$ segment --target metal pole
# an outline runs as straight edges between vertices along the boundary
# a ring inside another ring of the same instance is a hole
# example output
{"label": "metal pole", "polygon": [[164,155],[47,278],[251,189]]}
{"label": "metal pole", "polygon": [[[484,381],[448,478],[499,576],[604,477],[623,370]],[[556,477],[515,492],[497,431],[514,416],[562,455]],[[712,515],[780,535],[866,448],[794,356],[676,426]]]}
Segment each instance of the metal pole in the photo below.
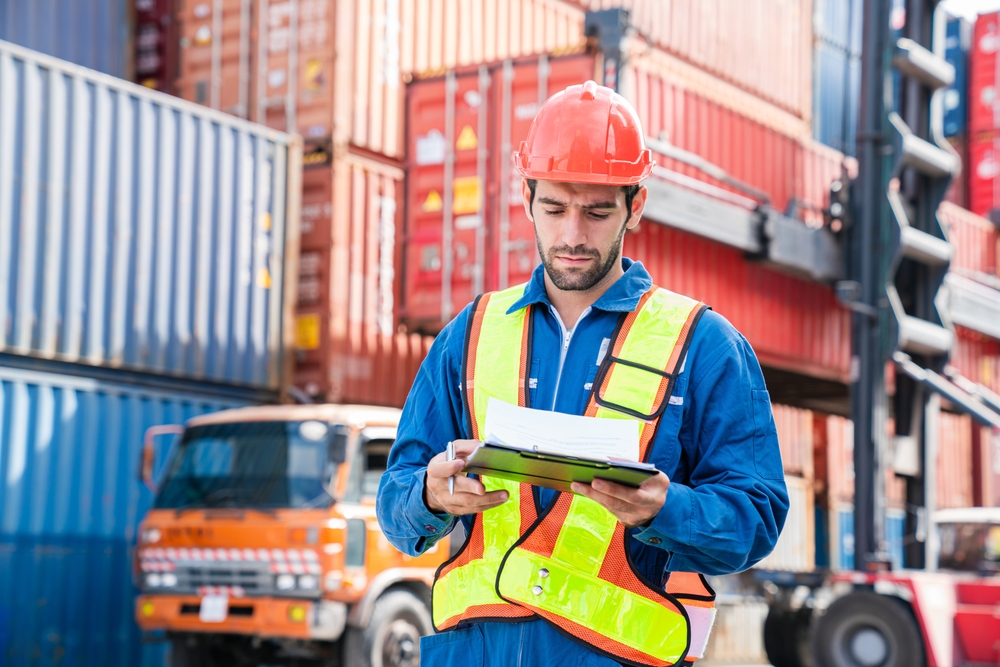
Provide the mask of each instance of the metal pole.
{"label": "metal pole", "polygon": [[881,259],[886,202],[882,148],[884,143],[884,80],[889,4],[888,0],[866,0],[864,8],[861,94],[858,142],[859,176],[858,180],[857,247],[853,249],[862,291],[862,302],[878,310],[876,318],[855,312],[853,345],[851,402],[855,443],[855,564],[857,569],[866,569],[869,562],[876,559],[883,541],[882,522],[878,520],[877,482],[881,475],[881,461],[885,438],[885,420],[888,408],[884,384],[884,345],[879,331],[885,331],[888,324],[884,295],[884,276]]}

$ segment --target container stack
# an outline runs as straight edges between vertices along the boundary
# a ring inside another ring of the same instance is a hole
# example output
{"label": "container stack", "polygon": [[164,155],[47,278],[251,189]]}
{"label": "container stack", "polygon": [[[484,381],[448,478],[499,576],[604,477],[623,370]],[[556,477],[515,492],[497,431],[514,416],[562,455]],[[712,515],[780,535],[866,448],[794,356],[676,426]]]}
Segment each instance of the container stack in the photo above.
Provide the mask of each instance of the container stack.
{"label": "container stack", "polygon": [[969,170],[968,181],[968,207],[973,213],[993,219],[992,211],[1000,207],[1000,123],[1000,39],[1000,13],[980,15],[975,25],[969,59],[968,108],[968,130],[969,134],[968,151]]}
{"label": "container stack", "polygon": [[[278,400],[288,379],[285,324],[291,317],[286,270],[294,266],[298,240],[298,197],[301,145],[296,137],[264,128],[5,42],[0,42],[0,480],[0,645],[4,664],[141,664],[144,654],[134,619],[130,559],[136,525],[150,504],[151,494],[136,478],[145,429],[225,408]],[[171,442],[156,442],[160,464]]]}
{"label": "container stack", "polygon": [[955,17],[948,20],[946,30],[946,41],[945,58],[955,69],[954,82],[944,91],[943,98],[944,117],[943,122],[944,135],[948,142],[958,155],[962,171],[952,181],[946,194],[946,200],[964,208],[968,205],[969,156],[968,151],[969,140],[967,131],[969,76],[969,53],[971,48],[973,25],[963,18]]}

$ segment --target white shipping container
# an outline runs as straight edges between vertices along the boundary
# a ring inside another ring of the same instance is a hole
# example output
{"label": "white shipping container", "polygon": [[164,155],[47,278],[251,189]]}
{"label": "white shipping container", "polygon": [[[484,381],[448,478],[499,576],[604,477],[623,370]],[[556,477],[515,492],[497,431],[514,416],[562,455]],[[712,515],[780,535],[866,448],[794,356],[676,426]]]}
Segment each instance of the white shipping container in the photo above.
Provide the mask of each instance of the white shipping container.
{"label": "white shipping container", "polygon": [[767,604],[763,597],[720,594],[717,600],[717,616],[705,654],[704,660],[697,663],[703,666],[733,664],[768,664],[763,644],[763,627],[768,611]]}
{"label": "white shipping container", "polygon": [[815,566],[815,534],[814,491],[812,481],[800,477],[786,476],[785,480],[788,491],[790,506],[786,521],[775,548],[770,555],[755,566],[760,569],[777,571],[800,572],[812,571]]}

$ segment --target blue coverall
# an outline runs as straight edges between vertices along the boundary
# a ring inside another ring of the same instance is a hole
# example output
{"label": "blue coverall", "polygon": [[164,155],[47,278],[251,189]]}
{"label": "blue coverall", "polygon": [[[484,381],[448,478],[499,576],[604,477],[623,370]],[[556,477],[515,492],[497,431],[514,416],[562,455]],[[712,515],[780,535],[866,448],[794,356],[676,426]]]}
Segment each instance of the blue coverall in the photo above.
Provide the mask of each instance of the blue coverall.
{"label": "blue coverall", "polygon": [[[650,461],[671,479],[665,505],[648,527],[631,530],[630,545],[635,566],[648,580],[663,582],[665,571],[693,571],[708,574],[728,574],[749,568],[772,551],[789,507],[770,402],[758,362],[748,342],[720,315],[709,311],[700,320],[652,446]],[[397,437],[378,491],[376,516],[388,541],[410,556],[422,553],[452,530],[456,518],[431,512],[422,500],[426,465],[451,440],[471,438],[460,391],[466,326],[471,308],[467,306],[437,337],[415,380],[404,407]],[[622,258],[625,273],[581,317],[573,329],[567,330],[547,298],[541,265],[535,270],[523,296],[510,310],[534,304],[528,407],[582,415],[601,359],[622,313],[634,310],[653,281],[641,263]],[[478,622],[420,640],[422,665],[552,667],[556,665],[616,665],[614,661],[573,641],[543,620],[512,623]],[[547,507],[556,492],[534,486],[536,503]],[[462,517],[468,531],[472,517]]]}

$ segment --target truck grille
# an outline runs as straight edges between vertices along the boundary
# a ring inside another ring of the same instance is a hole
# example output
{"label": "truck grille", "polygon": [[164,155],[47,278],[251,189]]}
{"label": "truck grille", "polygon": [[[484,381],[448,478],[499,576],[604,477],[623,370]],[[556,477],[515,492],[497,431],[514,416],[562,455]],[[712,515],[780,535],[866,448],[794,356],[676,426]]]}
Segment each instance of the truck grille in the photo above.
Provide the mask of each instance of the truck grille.
{"label": "truck grille", "polygon": [[242,565],[235,567],[231,564],[223,564],[213,565],[201,564],[197,566],[178,566],[175,572],[178,579],[177,588],[189,590],[205,587],[240,587],[249,595],[260,594],[273,588],[273,577],[266,567]]}

